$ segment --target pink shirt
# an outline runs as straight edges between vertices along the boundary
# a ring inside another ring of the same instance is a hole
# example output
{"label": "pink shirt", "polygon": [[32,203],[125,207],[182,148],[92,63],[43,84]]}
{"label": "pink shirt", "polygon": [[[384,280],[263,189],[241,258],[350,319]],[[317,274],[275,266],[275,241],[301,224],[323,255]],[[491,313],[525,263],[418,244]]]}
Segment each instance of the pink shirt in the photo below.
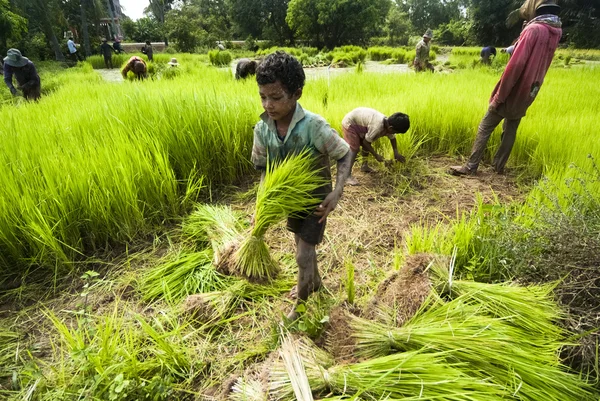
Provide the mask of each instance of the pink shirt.
{"label": "pink shirt", "polygon": [[562,29],[544,22],[539,22],[534,20],[524,29],[519,38],[518,43],[510,60],[500,80],[493,91],[490,101],[490,105],[495,106],[499,114],[506,118],[515,119],[525,116],[528,107],[533,103],[543,82],[562,34]]}

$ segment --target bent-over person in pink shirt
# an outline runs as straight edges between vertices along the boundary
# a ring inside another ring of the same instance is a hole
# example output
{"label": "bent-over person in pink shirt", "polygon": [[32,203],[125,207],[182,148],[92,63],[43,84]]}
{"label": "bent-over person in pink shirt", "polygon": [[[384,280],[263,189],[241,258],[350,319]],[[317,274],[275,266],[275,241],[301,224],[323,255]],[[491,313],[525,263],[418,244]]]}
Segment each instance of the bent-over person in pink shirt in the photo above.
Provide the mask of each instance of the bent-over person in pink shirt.
{"label": "bent-over person in pink shirt", "polygon": [[488,111],[481,122],[478,131],[468,162],[462,166],[451,166],[449,173],[455,175],[471,175],[475,174],[482,159],[489,139],[495,128],[504,120],[503,131],[500,145],[493,159],[492,166],[496,173],[502,174],[515,142],[517,129],[527,110],[533,102],[538,94],[550,65],[562,34],[561,22],[558,16],[560,9],[555,0],[537,0],[535,15],[529,15],[530,19],[519,38],[513,54],[500,80],[494,90],[490,99]]}

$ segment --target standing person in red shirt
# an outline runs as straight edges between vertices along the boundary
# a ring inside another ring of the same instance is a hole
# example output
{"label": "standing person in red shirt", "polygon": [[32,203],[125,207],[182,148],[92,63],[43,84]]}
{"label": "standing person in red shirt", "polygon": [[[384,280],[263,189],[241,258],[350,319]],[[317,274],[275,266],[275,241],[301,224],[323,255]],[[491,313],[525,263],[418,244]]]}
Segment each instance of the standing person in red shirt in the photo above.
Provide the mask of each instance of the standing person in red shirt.
{"label": "standing person in red shirt", "polygon": [[[451,166],[449,173],[455,175],[471,175],[475,174],[484,154],[487,143],[494,129],[504,120],[503,130],[500,146],[493,159],[492,166],[495,172],[502,174],[515,141],[517,129],[528,108],[533,102],[538,94],[552,60],[562,34],[561,22],[558,16],[560,9],[555,0],[536,0],[531,9],[536,11],[534,15],[525,15],[529,20],[519,38],[513,54],[499,82],[496,86],[491,97],[488,111],[481,122],[478,131],[469,160],[464,166]],[[532,5],[534,1],[528,0],[525,5]]]}
{"label": "standing person in red shirt", "polygon": [[129,60],[125,67],[123,68],[121,72],[124,79],[127,79],[127,72],[131,71],[135,74],[137,79],[143,79],[147,77],[147,69],[146,64],[143,59],[137,56],[132,56]]}

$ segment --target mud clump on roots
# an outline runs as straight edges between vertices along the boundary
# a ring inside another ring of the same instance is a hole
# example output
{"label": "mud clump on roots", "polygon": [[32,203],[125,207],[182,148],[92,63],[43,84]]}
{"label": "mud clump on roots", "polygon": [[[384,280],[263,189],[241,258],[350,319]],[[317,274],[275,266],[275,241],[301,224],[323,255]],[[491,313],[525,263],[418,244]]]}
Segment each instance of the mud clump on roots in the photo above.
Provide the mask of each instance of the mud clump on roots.
{"label": "mud clump on roots", "polygon": [[353,331],[349,324],[350,320],[349,316],[351,313],[348,308],[342,305],[331,310],[329,314],[329,322],[320,342],[324,347],[334,358],[336,362],[340,364],[357,362],[357,358],[355,355],[356,340],[353,336]]}
{"label": "mud clump on roots", "polygon": [[435,256],[428,254],[418,254],[408,256],[401,269],[392,273],[380,284],[375,295],[367,307],[364,317],[373,320],[380,320],[382,312],[391,312],[395,319],[397,325],[400,326],[414,316],[430,293],[432,285],[426,270],[430,263],[435,260]]}

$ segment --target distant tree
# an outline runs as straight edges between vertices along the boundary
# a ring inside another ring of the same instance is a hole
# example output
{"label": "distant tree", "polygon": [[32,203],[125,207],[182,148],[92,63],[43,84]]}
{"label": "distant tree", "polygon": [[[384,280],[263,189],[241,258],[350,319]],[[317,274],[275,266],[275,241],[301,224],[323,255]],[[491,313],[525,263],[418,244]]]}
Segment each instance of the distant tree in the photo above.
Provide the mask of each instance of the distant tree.
{"label": "distant tree", "polygon": [[32,27],[41,30],[44,34],[49,42],[55,57],[56,61],[65,61],[65,57],[61,49],[56,33],[61,27],[65,26],[65,19],[63,9],[65,5],[57,0],[14,0],[14,5],[22,11],[23,15],[26,15],[29,22],[29,30],[31,31]]}
{"label": "distant tree", "polygon": [[498,46],[507,45],[513,42],[519,35],[521,28],[520,23],[510,28],[506,28],[506,19],[513,10],[520,5],[518,1],[512,0],[471,0],[471,5],[469,11],[472,22],[471,32],[477,43],[481,45],[494,45]]}
{"label": "distant tree", "polygon": [[214,38],[203,28],[204,24],[203,17],[200,11],[200,7],[196,4],[189,3],[178,9],[174,9],[168,12],[166,16],[165,28],[169,37],[174,41],[177,49],[184,52],[192,52],[201,46],[205,46],[210,47]]}
{"label": "distant tree", "polygon": [[[172,9],[173,4],[176,0],[149,0],[149,6],[144,10],[146,14],[151,14],[163,27],[166,21],[166,16],[168,12]],[[168,45],[168,38],[165,34],[164,39],[165,45],[169,46]]]}
{"label": "distant tree", "polygon": [[239,38],[251,36],[254,38],[262,38],[263,29],[265,28],[267,16],[267,11],[265,7],[265,0],[228,0],[227,3],[228,12],[233,23],[233,34]]}
{"label": "distant tree", "polygon": [[3,57],[8,49],[8,41],[19,41],[27,32],[27,19],[15,12],[7,0],[0,0],[0,56]]}
{"label": "distant tree", "polygon": [[429,28],[435,28],[441,24],[447,23],[453,19],[457,19],[460,17],[461,9],[465,4],[465,0],[404,0],[402,3],[403,8],[408,12],[411,22],[415,29],[417,34],[422,34]]}
{"label": "distant tree", "polygon": [[345,44],[359,44],[367,42],[370,37],[382,32],[385,25],[385,20],[391,4],[390,0],[290,0],[286,20],[291,28],[296,31],[298,38],[309,41],[312,45],[331,48]]}
{"label": "distant tree", "polygon": [[407,13],[403,11],[398,5],[394,4],[391,7],[386,19],[386,29],[390,45],[395,45],[400,44],[405,46],[408,42],[408,38],[412,30],[414,29],[411,24]]}

